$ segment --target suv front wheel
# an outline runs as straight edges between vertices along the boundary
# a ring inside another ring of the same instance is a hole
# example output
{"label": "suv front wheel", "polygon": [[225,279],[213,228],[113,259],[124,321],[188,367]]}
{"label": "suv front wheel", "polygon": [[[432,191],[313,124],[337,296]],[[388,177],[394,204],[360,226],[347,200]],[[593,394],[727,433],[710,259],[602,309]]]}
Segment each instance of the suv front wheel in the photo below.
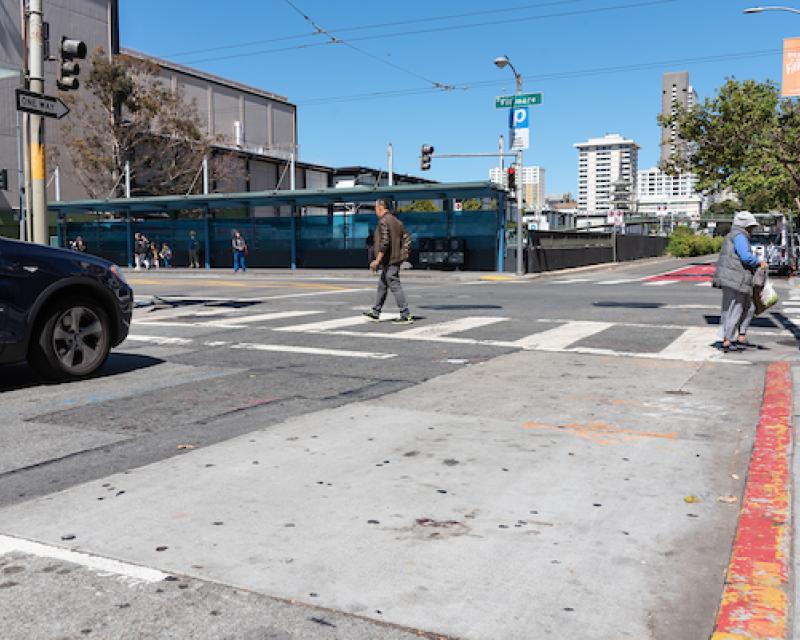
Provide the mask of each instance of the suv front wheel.
{"label": "suv front wheel", "polygon": [[100,304],[91,298],[79,296],[68,296],[46,309],[42,323],[37,323],[38,333],[33,335],[30,357],[30,364],[45,377],[61,380],[86,377],[92,374],[106,361],[111,345],[109,318]]}

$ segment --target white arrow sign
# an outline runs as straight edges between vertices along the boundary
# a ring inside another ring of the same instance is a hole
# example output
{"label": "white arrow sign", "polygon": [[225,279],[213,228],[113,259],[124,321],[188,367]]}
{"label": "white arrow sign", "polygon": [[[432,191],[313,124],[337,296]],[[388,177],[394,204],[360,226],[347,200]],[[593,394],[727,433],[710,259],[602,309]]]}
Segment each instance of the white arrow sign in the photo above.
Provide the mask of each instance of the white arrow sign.
{"label": "white arrow sign", "polygon": [[16,89],[16,96],[17,110],[35,114],[41,116],[59,119],[68,114],[70,110],[59,98],[50,96],[42,95],[20,89]]}

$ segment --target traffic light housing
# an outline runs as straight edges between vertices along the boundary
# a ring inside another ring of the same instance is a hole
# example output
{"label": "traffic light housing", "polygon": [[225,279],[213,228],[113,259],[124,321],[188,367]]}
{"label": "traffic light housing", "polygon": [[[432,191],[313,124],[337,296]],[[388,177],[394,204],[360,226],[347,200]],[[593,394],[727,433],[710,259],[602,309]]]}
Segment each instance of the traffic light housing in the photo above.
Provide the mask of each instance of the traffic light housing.
{"label": "traffic light housing", "polygon": [[422,171],[426,171],[430,169],[431,162],[431,158],[434,152],[434,147],[430,145],[424,144],[421,146],[420,163],[420,168]]}
{"label": "traffic light housing", "polygon": [[8,170],[3,168],[0,172],[0,191],[8,191]]}
{"label": "traffic light housing", "polygon": [[513,166],[507,170],[507,187],[513,197],[515,197],[516,191],[516,168]]}
{"label": "traffic light housing", "polygon": [[82,41],[65,37],[62,37],[59,51],[60,57],[57,79],[57,88],[63,91],[77,90],[79,86],[78,76],[80,72],[80,65],[75,61],[85,59],[87,52],[86,44]]}

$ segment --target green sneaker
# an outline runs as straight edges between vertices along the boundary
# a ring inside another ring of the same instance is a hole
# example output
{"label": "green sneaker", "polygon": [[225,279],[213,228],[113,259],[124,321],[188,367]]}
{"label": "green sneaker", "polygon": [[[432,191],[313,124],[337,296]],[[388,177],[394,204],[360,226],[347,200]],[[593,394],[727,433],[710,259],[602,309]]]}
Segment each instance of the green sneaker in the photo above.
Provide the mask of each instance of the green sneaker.
{"label": "green sneaker", "polygon": [[363,312],[363,315],[368,318],[372,320],[378,321],[380,318],[380,312],[378,312],[373,309],[369,311]]}
{"label": "green sneaker", "polygon": [[414,320],[413,316],[409,315],[404,315],[392,320],[392,324],[401,325],[413,324]]}

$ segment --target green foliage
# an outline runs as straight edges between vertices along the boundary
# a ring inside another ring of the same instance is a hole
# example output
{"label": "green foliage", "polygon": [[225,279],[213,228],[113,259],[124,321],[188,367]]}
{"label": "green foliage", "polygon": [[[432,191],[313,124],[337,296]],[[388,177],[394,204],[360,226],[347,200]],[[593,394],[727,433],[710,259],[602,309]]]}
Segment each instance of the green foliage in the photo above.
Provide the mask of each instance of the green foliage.
{"label": "green foliage", "polygon": [[463,201],[462,205],[463,211],[477,211],[483,209],[483,204],[481,198],[471,198]]}
{"label": "green foliage", "polygon": [[715,202],[703,213],[704,217],[733,217],[735,213],[742,209],[741,205],[735,200],[722,200],[724,201]]}
{"label": "green foliage", "polygon": [[408,204],[403,206],[398,209],[401,212],[435,212],[439,210],[431,200],[416,200]]}
{"label": "green foliage", "polygon": [[724,238],[720,237],[714,238],[704,235],[695,235],[694,230],[684,226],[678,226],[668,240],[667,249],[668,253],[675,257],[689,257],[706,255],[719,252],[721,248]]}
{"label": "green foliage", "polygon": [[[62,94],[62,98],[72,106],[72,112],[62,125],[66,151],[71,161],[71,169],[92,198],[122,195],[122,177],[126,161],[130,164],[133,195],[185,194],[195,181],[204,155],[211,155],[213,141],[206,134],[195,103],[186,101],[181,87],[174,89],[160,74],[160,68],[154,63],[123,54],[110,57],[99,48],[90,57],[85,92]],[[228,159],[212,156],[211,171],[213,180],[224,180],[230,171]]]}
{"label": "green foliage", "polygon": [[780,91],[775,83],[728,79],[716,96],[691,110],[678,109],[675,115],[659,116],[659,124],[666,126],[676,125],[689,159],[683,159],[680,153],[664,167],[667,171],[690,170],[698,176],[698,189],[719,192],[727,188],[737,193],[745,208],[756,211],[784,210],[792,206],[800,187],[800,102],[780,98]]}

